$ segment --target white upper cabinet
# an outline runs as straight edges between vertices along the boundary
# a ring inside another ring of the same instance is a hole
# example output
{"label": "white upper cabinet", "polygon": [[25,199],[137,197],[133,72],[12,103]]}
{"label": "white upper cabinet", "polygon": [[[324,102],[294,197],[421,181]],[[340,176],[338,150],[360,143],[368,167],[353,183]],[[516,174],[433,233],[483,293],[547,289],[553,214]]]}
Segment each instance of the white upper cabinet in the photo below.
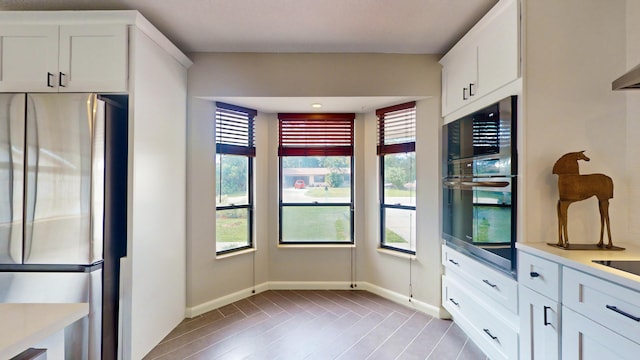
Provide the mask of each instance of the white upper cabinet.
{"label": "white upper cabinet", "polygon": [[519,78],[520,74],[520,21],[519,2],[515,0],[502,0],[483,17],[440,61],[443,67],[442,76],[442,115],[445,116]]}
{"label": "white upper cabinet", "polygon": [[510,1],[503,7],[492,17],[490,22],[483,28],[478,37],[478,97],[495,90],[519,77],[520,69],[519,32],[519,14],[517,1]]}
{"label": "white upper cabinet", "polygon": [[441,61],[443,67],[442,78],[443,90],[442,88],[443,115],[461,107],[472,101],[472,97],[476,96],[477,92],[478,74],[477,62],[478,52],[477,46],[468,46],[458,48],[447,54],[447,58]]}
{"label": "white upper cabinet", "polygon": [[126,92],[128,60],[127,26],[123,24],[21,25],[8,24],[0,24],[0,92],[87,92],[91,91],[112,92]]}
{"label": "white upper cabinet", "polygon": [[58,66],[58,26],[52,25],[0,25],[0,91],[29,91],[33,90],[46,91],[58,91],[54,88],[47,87],[47,81],[50,84],[55,83]]}

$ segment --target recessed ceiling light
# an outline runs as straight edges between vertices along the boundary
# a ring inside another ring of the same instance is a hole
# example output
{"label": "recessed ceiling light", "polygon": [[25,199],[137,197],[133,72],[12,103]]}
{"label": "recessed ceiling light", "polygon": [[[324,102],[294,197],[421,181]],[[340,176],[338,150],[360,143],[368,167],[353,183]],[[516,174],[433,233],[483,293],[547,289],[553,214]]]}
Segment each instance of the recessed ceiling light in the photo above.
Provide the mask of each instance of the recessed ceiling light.
{"label": "recessed ceiling light", "polygon": [[318,103],[313,103],[311,106],[314,108],[321,108],[322,106],[322,104]]}

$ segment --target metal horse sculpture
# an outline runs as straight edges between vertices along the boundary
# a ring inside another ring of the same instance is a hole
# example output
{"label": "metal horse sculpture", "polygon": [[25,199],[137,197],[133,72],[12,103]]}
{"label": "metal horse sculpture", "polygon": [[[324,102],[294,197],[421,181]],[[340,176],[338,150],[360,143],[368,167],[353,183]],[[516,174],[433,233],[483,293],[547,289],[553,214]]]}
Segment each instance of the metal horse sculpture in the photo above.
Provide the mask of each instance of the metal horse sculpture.
{"label": "metal horse sculpture", "polygon": [[574,202],[584,200],[593,196],[597,196],[599,208],[601,227],[598,247],[602,247],[603,243],[604,227],[606,223],[608,242],[605,248],[612,248],[609,214],[609,199],[613,198],[613,183],[611,178],[603,174],[595,174],[579,175],[579,169],[578,160],[591,161],[585,154],[584,156],[584,151],[567,153],[555,162],[552,173],[558,175],[558,181],[559,199],[557,204],[558,228],[559,238],[557,246],[569,247],[569,241],[567,233],[567,213],[569,205]]}

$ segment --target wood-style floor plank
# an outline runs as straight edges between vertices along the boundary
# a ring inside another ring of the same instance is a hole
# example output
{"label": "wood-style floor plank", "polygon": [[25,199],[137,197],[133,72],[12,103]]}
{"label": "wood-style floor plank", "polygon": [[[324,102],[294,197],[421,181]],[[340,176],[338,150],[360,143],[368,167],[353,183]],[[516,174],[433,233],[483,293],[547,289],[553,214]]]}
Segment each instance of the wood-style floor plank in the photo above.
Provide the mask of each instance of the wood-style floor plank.
{"label": "wood-style floor plank", "polygon": [[182,322],[155,348],[143,359],[172,360],[255,359],[259,360],[344,359],[349,360],[368,359],[377,360],[398,359],[402,360],[409,359],[485,360],[486,356],[452,321],[437,319],[365,291],[357,290],[275,290],[264,292]]}

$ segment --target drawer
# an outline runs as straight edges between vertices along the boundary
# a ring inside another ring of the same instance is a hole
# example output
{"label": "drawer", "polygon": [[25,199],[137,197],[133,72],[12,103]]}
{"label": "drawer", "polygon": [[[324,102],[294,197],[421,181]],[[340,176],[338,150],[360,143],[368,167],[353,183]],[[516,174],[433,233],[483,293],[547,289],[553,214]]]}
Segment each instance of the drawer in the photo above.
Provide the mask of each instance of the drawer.
{"label": "drawer", "polygon": [[560,265],[551,261],[519,251],[518,252],[518,282],[523,285],[555,301],[559,301],[560,289],[559,285]]}
{"label": "drawer", "polygon": [[467,286],[462,282],[448,276],[443,276],[443,305],[452,315],[454,320],[481,349],[492,359],[516,359],[518,348],[518,331],[516,326],[512,324],[488,304],[477,300],[474,296],[465,290]]}
{"label": "drawer", "polygon": [[445,269],[465,278],[469,283],[497,303],[503,306],[512,313],[517,314],[517,281],[508,276],[446,246],[443,246],[443,252],[442,261]]}
{"label": "drawer", "polygon": [[569,268],[563,267],[563,305],[586,316],[592,320],[633,341],[640,344],[640,292],[635,291],[617,284]]}

